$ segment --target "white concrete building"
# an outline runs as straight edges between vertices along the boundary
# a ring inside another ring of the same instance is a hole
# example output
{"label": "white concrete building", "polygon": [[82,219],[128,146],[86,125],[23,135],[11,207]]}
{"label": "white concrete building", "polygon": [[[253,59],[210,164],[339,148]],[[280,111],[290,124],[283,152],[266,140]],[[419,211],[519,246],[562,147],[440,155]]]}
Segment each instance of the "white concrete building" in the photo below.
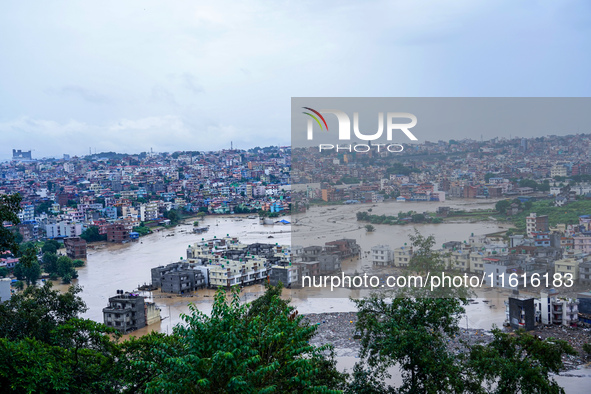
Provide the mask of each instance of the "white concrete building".
{"label": "white concrete building", "polygon": [[371,248],[371,260],[374,265],[379,265],[384,266],[391,265],[394,261],[394,253],[392,249],[387,245],[377,245]]}
{"label": "white concrete building", "polygon": [[578,300],[564,297],[559,297],[557,293],[551,294],[547,292],[540,292],[541,300],[541,320],[543,324],[552,324],[568,326],[575,325],[578,321],[578,306],[579,302]]}

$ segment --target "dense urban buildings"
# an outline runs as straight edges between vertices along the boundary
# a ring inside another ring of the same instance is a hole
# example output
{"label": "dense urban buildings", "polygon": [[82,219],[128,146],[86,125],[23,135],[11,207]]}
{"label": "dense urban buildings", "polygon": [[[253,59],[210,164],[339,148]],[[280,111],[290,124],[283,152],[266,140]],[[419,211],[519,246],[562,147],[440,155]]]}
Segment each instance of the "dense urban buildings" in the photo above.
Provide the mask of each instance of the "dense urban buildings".
{"label": "dense urban buildings", "polygon": [[0,194],[21,193],[22,199],[18,230],[25,241],[48,238],[59,239],[81,236],[84,231],[93,227],[111,242],[123,243],[135,238],[134,228],[143,224],[152,225],[171,223],[167,213],[171,211],[193,214],[221,214],[266,212],[270,214],[290,212],[290,147],[269,147],[252,149],[248,151],[232,149],[214,152],[200,152],[196,151],[155,154],[150,152],[135,155],[104,153],[82,157],[70,157],[66,155],[61,159],[31,159],[30,152],[13,151],[14,160],[0,164]]}

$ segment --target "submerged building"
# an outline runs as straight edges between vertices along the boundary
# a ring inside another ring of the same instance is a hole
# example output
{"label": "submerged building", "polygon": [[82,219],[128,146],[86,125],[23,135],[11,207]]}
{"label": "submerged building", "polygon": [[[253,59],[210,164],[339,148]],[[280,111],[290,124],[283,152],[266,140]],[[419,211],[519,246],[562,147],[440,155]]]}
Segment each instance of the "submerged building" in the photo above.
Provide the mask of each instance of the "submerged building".
{"label": "submerged building", "polygon": [[160,310],[153,302],[145,302],[145,298],[135,293],[125,293],[121,290],[118,290],[118,294],[114,297],[110,297],[108,306],[103,308],[104,324],[109,327],[113,327],[122,333],[128,333],[144,327],[155,322],[160,321]]}

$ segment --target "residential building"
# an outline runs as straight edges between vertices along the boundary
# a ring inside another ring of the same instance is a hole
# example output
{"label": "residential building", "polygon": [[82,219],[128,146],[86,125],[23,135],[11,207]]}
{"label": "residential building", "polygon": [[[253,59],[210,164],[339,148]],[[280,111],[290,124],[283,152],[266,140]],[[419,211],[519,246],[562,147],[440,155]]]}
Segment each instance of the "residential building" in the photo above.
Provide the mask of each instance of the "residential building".
{"label": "residential building", "polygon": [[269,278],[269,283],[274,286],[276,286],[281,282],[285,288],[290,288],[298,284],[299,284],[298,266],[289,264],[278,264],[272,266]]}
{"label": "residential building", "polygon": [[521,299],[513,297],[509,297],[508,304],[508,309],[509,319],[508,321],[512,328],[517,329],[521,328],[528,331],[535,329],[536,317],[536,313],[540,313],[536,310],[534,298]]}
{"label": "residential building", "polygon": [[564,297],[559,297],[557,292],[552,289],[546,292],[541,292],[541,320],[543,324],[552,325],[550,324],[569,326],[577,325],[578,319],[578,300]]}
{"label": "residential building", "polygon": [[585,261],[579,263],[579,283],[582,285],[587,285],[587,286],[591,285],[591,261]]}
{"label": "residential building", "polygon": [[371,259],[373,264],[383,266],[391,265],[394,261],[394,254],[393,250],[391,250],[389,246],[385,245],[378,245],[371,248]]}
{"label": "residential building", "polygon": [[579,280],[579,260],[570,255],[570,257],[565,258],[558,260],[554,261],[555,273],[561,275],[563,281],[568,278],[564,275],[568,274],[573,275],[569,277],[574,281],[572,282],[575,283]]}
{"label": "residential building", "polygon": [[567,172],[567,167],[561,164],[557,164],[551,167],[550,176],[553,178],[558,177],[556,176],[566,177],[568,173]]}
{"label": "residential building", "polygon": [[112,224],[107,226],[107,242],[124,243],[130,241],[130,231],[125,225],[121,224]]}
{"label": "residential building", "polygon": [[87,259],[87,241],[79,237],[70,237],[64,239],[64,244],[66,248],[66,252],[68,257],[72,259]]}
{"label": "residential building", "polygon": [[107,307],[103,308],[104,324],[109,327],[113,327],[123,333],[127,333],[146,326],[146,313],[144,301],[144,297],[134,293],[124,293],[120,289],[117,296],[109,297],[109,302]]}
{"label": "residential building", "polygon": [[526,230],[528,237],[532,237],[533,233],[548,232],[549,228],[548,227],[548,215],[542,215],[538,216],[537,214],[532,212],[529,216],[526,217]]}
{"label": "residential building", "polygon": [[404,247],[396,248],[394,250],[394,261],[393,259],[394,266],[404,268],[408,267],[413,251],[412,247],[402,246]]}

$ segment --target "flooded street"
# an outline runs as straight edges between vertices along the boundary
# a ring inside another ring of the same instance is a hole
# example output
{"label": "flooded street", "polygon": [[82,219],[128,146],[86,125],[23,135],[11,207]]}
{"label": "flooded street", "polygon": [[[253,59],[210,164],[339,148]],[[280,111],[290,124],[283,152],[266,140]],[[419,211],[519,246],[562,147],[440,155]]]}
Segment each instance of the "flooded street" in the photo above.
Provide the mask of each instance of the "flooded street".
{"label": "flooded street", "polygon": [[[82,297],[89,308],[84,317],[103,322],[102,309],[108,304],[108,298],[115,295],[117,290],[132,291],[141,285],[151,283],[151,268],[185,259],[187,247],[204,238],[223,237],[227,235],[237,237],[244,243],[260,242],[286,244],[290,244],[290,227],[286,225],[260,225],[258,219],[243,218],[239,221],[230,218],[218,217],[209,217],[199,222],[201,226],[210,226],[209,232],[200,235],[192,234],[192,225],[181,225],[169,230],[164,229],[141,238],[139,242],[133,242],[125,244],[110,244],[88,252],[87,265],[78,270],[79,277],[75,282],[83,287]],[[169,307],[173,317],[173,323],[178,321],[178,313],[188,312],[187,303],[192,302],[211,304],[211,299],[205,296],[213,296],[214,291],[202,290],[197,293],[197,297],[187,298],[171,297],[170,295],[153,292],[154,300],[162,309],[162,317],[168,316]],[[65,284],[56,286],[65,290]],[[161,331],[167,331],[164,326]],[[145,293],[148,297],[151,293]]]}
{"label": "flooded street", "polygon": [[[86,266],[78,270],[79,276],[77,283],[83,287],[82,297],[89,309],[83,316],[102,323],[102,310],[107,304],[108,298],[116,294],[117,290],[131,291],[144,284],[150,284],[152,268],[178,261],[181,257],[185,258],[187,247],[204,238],[223,237],[227,235],[238,237],[242,243],[269,243],[292,244],[300,240],[297,235],[293,241],[290,224],[261,225],[258,219],[230,217],[207,217],[200,221],[200,226],[210,226],[208,232],[200,235],[192,234],[192,225],[181,225],[173,229],[163,229],[140,239],[140,241],[121,245],[109,244],[88,252],[88,261]],[[350,225],[344,226],[332,222],[342,215],[344,224],[353,221],[356,210],[367,209],[372,205],[366,205],[338,206],[333,211],[323,207],[312,207],[307,215],[294,218],[307,225],[297,225],[292,228],[299,230],[303,229],[314,237],[316,244],[323,244],[328,241],[346,237],[356,239],[364,251],[378,244],[402,245],[409,242],[408,235],[413,230],[413,226],[396,226],[376,225],[377,231],[367,234],[364,229],[352,229]],[[153,299],[161,309],[161,316],[165,319],[158,325],[150,325],[150,330],[165,332],[181,320],[179,314],[188,312],[188,303],[194,303],[202,312],[209,313],[214,294],[214,290],[199,290],[195,294],[178,297],[156,291],[142,294]],[[347,289],[331,294],[331,298],[324,298],[322,290],[306,288],[285,291],[284,296],[292,299],[302,313],[351,311],[353,306],[348,297],[363,297],[367,292]],[[453,223],[449,224],[428,224],[415,226],[422,234],[434,234],[438,244],[450,240],[464,240],[472,234],[485,234],[499,231],[502,227],[492,223]],[[440,204],[460,209],[491,207],[494,203],[477,204],[461,201],[442,203],[394,203],[380,204],[372,208],[377,212],[420,211],[435,211]],[[372,267],[368,258],[343,261],[343,270],[347,273],[369,271]],[[246,302],[262,294],[263,287],[259,285],[242,289],[241,296]],[[481,322],[476,314],[470,321]],[[65,289],[66,285],[57,285],[58,288]]]}
{"label": "flooded street", "polygon": [[[365,228],[366,222],[356,220],[356,212],[366,212],[371,209],[371,214],[380,215],[390,215],[394,216],[401,212],[415,211],[419,213],[428,212],[436,212],[437,208],[443,206],[461,210],[487,209],[493,208],[495,203],[490,201],[474,201],[456,200],[443,202],[389,202],[378,204],[359,204],[328,206],[313,206],[304,214],[292,215],[293,245],[308,246],[322,244],[328,241],[341,238],[354,238],[364,251],[369,251],[374,245],[385,244],[394,247],[404,246],[409,240],[408,236],[414,233],[414,227],[424,236],[433,235],[436,240],[436,247],[441,247],[442,242],[467,240],[472,234],[481,235],[493,233],[510,227],[505,224],[490,222],[473,223],[455,222],[451,219],[442,224],[374,225],[375,232],[367,232]],[[346,273],[348,267],[344,267]]]}
{"label": "flooded street", "polygon": [[[260,242],[264,243],[299,244],[303,240],[318,245],[341,238],[355,238],[365,252],[375,245],[384,243],[396,248],[410,242],[407,236],[413,232],[413,225],[401,226],[376,225],[375,233],[366,233],[362,223],[356,223],[355,212],[372,208],[374,213],[395,214],[399,211],[435,211],[439,205],[461,209],[488,208],[495,204],[490,202],[447,202],[443,203],[391,203],[387,204],[325,207],[314,207],[305,215],[298,215],[293,218],[297,223],[293,226],[279,224],[271,225],[260,225],[258,219],[219,217],[208,217],[200,221],[200,226],[210,226],[209,232],[200,235],[192,234],[192,225],[183,225],[142,237],[140,241],[122,245],[105,245],[89,251],[87,266],[78,269],[79,277],[76,282],[83,287],[82,297],[89,309],[83,316],[99,322],[103,321],[102,310],[118,289],[130,291],[151,281],[151,268],[177,261],[186,255],[186,247],[204,238],[223,237],[227,235],[238,237],[242,243]],[[193,303],[203,313],[210,314],[215,290],[200,290],[193,294],[180,297],[162,293],[158,291],[141,293],[153,300],[161,310],[162,321],[134,332],[130,335],[140,336],[152,331],[171,332],[174,325],[182,322],[181,314],[189,313],[189,303]],[[290,298],[301,314],[329,312],[350,312],[356,310],[349,297],[357,298],[367,295],[366,291],[342,289],[329,298],[319,288],[284,290],[284,297]],[[467,315],[460,322],[460,327],[491,329],[493,325],[501,326],[505,318],[505,301],[510,293],[488,289],[477,292],[474,303],[466,307]],[[453,240],[466,241],[471,234],[480,235],[497,232],[507,227],[493,222],[480,223],[421,224],[414,226],[424,235],[434,235],[439,246],[444,242]],[[591,371],[587,369],[571,372],[571,376],[558,376],[557,380],[565,387],[568,393],[578,393],[591,382]],[[368,258],[343,261],[343,270],[348,273],[368,271],[373,268]],[[241,289],[241,299],[247,303],[262,294],[263,286],[257,285]],[[358,357],[338,357],[339,368],[351,370]],[[392,371],[394,376],[393,382],[400,381],[396,371]],[[55,285],[61,289],[66,289],[67,285]]]}

